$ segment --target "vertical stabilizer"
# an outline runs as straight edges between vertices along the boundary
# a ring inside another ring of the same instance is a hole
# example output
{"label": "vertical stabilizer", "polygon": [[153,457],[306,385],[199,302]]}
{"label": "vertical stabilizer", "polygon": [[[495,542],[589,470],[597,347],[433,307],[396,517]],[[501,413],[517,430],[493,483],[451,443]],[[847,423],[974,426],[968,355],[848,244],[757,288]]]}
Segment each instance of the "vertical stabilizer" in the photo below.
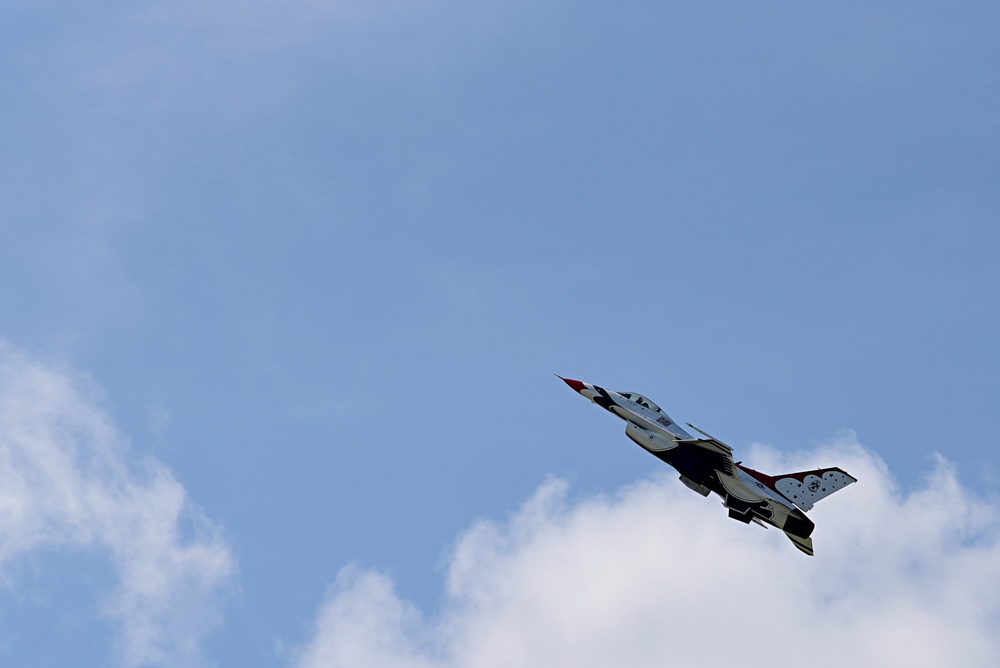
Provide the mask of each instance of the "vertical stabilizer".
{"label": "vertical stabilizer", "polygon": [[857,481],[854,477],[837,467],[820,469],[770,476],[741,465],[740,468],[761,483],[776,491],[803,511],[810,511],[816,502]]}
{"label": "vertical stabilizer", "polygon": [[786,474],[775,476],[775,489],[804,511],[809,511],[816,502],[853,483],[858,481],[838,467]]}

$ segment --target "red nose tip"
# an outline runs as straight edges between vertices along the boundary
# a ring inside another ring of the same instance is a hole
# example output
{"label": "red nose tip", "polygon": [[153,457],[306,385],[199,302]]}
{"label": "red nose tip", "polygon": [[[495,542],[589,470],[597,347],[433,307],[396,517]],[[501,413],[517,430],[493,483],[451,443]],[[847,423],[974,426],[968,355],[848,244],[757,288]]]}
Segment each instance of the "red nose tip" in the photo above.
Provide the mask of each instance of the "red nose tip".
{"label": "red nose tip", "polygon": [[581,392],[585,389],[585,385],[581,381],[570,379],[560,377],[567,385],[577,392]]}

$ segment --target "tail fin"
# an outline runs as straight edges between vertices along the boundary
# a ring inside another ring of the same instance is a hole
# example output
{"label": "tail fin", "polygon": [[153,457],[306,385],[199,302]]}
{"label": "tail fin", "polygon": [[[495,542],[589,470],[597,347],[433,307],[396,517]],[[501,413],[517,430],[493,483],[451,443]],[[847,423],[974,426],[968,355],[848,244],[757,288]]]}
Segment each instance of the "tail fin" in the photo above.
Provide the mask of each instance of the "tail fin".
{"label": "tail fin", "polygon": [[858,481],[838,467],[784,474],[773,476],[773,488],[795,504],[804,511],[810,511],[816,502],[853,483]]}

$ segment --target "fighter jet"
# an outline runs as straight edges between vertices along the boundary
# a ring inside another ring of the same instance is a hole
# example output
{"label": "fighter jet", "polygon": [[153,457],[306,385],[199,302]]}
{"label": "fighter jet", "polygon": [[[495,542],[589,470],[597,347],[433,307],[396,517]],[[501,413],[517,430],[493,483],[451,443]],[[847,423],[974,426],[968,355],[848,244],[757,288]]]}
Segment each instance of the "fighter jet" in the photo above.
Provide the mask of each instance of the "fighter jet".
{"label": "fighter jet", "polygon": [[752,521],[762,526],[770,525],[782,530],[799,550],[810,556],[814,554],[811,536],[815,525],[805,514],[816,502],[857,481],[854,477],[837,467],[790,473],[773,476],[759,472],[734,461],[731,447],[691,424],[686,424],[705,438],[697,438],[679,426],[651,400],[637,393],[611,391],[595,385],[558,376],[571,388],[626,422],[625,435],[650,453],[675,468],[680,474],[680,480],[689,488],[707,498],[711,491],[720,496],[732,519],[748,524]]}

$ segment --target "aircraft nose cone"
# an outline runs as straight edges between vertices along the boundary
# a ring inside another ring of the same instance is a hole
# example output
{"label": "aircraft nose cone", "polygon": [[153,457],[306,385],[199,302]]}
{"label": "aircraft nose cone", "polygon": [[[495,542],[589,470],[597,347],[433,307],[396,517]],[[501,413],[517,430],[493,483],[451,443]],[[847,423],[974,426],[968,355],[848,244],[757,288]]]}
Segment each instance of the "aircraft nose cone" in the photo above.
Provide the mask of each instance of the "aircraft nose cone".
{"label": "aircraft nose cone", "polygon": [[578,380],[569,379],[557,376],[562,380],[571,388],[575,391],[582,392],[585,388],[585,384]]}

